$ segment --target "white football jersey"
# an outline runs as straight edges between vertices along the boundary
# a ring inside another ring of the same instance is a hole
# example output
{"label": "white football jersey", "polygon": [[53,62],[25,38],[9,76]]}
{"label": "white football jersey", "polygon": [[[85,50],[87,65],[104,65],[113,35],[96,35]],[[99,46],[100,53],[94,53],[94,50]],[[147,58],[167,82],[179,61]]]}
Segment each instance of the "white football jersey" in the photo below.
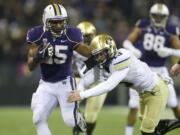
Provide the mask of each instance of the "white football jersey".
{"label": "white football jersey", "polygon": [[128,68],[129,70],[127,74],[124,78],[123,81],[131,83],[136,87],[141,90],[149,90],[153,88],[156,84],[158,82],[158,78],[156,73],[152,72],[151,70],[146,63],[143,62],[138,59],[129,51],[125,49],[119,49],[119,53],[117,57],[114,59],[113,60],[111,66],[110,65],[111,72],[119,71],[123,69],[124,68]]}
{"label": "white football jersey", "polygon": [[85,98],[92,96],[96,96],[107,92],[112,90],[121,82],[128,82],[133,84],[138,90],[142,90],[139,92],[147,91],[151,91],[159,81],[157,74],[151,71],[147,64],[139,60],[129,51],[125,49],[119,49],[117,54],[109,64],[104,66],[104,68],[110,72],[110,75],[107,80],[92,88],[88,90],[79,93],[82,99]]}

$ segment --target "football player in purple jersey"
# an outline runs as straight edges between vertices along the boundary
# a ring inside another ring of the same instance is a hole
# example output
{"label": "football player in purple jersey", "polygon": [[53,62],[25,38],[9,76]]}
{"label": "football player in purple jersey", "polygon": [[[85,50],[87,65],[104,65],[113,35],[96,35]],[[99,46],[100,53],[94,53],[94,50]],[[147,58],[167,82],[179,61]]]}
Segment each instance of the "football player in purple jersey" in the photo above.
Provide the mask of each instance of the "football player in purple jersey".
{"label": "football player in purple jersey", "polygon": [[[173,26],[167,23],[168,18],[169,14],[169,10],[167,6],[163,4],[159,3],[157,3],[152,6],[150,10],[150,20],[146,19],[142,19],[137,22],[135,27],[123,44],[123,47],[130,50],[132,52],[133,52],[136,57],[145,62],[150,66],[151,70],[160,74],[170,82],[168,86],[169,88],[170,94],[168,100],[168,104],[172,109],[176,118],[180,120],[180,111],[178,105],[177,99],[174,88],[172,79],[169,76],[169,74],[165,64],[168,57],[169,56],[173,55],[174,56],[180,57],[180,41],[178,37],[179,35],[179,31],[178,27]],[[130,90],[130,98],[129,103],[130,111],[128,117],[128,121],[125,133],[125,135],[132,135],[133,133],[133,127],[135,123],[136,119],[137,112],[139,104],[139,96],[135,90],[131,89]]]}
{"label": "football player in purple jersey", "polygon": [[34,27],[28,31],[27,36],[27,41],[29,49],[28,52],[28,67],[32,72],[39,64],[41,71],[41,78],[37,89],[35,93],[33,94],[31,104],[31,108],[33,112],[33,122],[36,126],[38,135],[51,135],[51,132],[48,126],[48,119],[52,111],[57,105],[59,105],[63,120],[67,126],[72,127],[76,127],[83,131],[86,135],[86,124],[82,115],[78,110],[78,106],[77,102],[73,103],[67,103],[67,97],[69,92],[75,89],[75,81],[73,77],[72,64],[72,60],[73,50],[86,57],[89,57],[90,53],[89,47],[83,44],[83,36],[79,29],[75,27],[68,25],[68,15],[66,9],[62,5],[58,4],[51,4],[45,7],[43,15],[43,25],[38,26]]}

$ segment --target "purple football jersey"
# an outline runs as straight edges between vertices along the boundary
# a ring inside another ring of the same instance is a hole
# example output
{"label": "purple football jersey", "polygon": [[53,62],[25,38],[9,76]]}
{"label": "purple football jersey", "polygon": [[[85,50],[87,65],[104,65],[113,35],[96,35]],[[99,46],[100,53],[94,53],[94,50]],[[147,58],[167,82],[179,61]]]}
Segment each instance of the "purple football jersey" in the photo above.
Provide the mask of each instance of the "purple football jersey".
{"label": "purple football jersey", "polygon": [[45,81],[52,82],[56,82],[61,80],[66,79],[67,76],[71,76],[73,75],[72,70],[72,60],[73,50],[79,43],[83,41],[83,36],[79,29],[78,29],[74,27],[67,27],[66,31],[59,37],[53,37],[51,33],[51,32],[43,30],[43,26],[37,26],[28,31],[27,36],[27,43],[34,43],[38,45],[38,46],[42,46],[47,44],[49,43],[53,46],[54,50],[54,54],[48,61],[44,63],[40,63],[41,73],[42,79]]}
{"label": "purple football jersey", "polygon": [[165,65],[167,58],[168,57],[162,57],[157,54],[157,50],[161,47],[171,47],[170,44],[170,39],[171,35],[177,35],[177,27],[169,25],[167,25],[164,29],[163,27],[159,28],[154,27],[151,22],[150,20],[142,19],[137,22],[136,25],[138,27],[142,30],[142,32],[138,40],[135,44],[135,48],[136,46],[142,53],[142,55],[141,60],[145,62],[150,66],[158,67],[163,66]]}

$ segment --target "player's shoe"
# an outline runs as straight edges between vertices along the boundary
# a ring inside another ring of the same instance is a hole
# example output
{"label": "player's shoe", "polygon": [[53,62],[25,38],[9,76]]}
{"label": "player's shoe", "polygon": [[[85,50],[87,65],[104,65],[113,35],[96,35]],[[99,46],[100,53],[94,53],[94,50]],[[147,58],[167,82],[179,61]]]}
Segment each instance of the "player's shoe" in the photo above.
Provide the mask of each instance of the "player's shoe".
{"label": "player's shoe", "polygon": [[79,127],[74,127],[73,130],[73,135],[79,135],[80,131]]}
{"label": "player's shoe", "polygon": [[156,134],[154,135],[164,135],[168,132],[177,128],[180,128],[180,120],[160,120],[160,121],[157,127],[156,128],[154,133]]}
{"label": "player's shoe", "polygon": [[78,111],[77,118],[78,120],[76,121],[79,121],[78,125],[76,125],[73,129],[73,135],[79,135],[80,132],[84,133],[83,134],[83,135],[87,135],[87,127],[85,119],[84,120],[84,115],[79,112]]}

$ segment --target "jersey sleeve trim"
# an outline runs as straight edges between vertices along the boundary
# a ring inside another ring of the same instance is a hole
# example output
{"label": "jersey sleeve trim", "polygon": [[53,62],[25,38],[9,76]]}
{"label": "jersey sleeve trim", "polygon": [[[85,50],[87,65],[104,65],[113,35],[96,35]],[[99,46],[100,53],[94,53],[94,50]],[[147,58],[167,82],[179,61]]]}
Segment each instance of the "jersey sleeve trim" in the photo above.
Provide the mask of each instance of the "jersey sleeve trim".
{"label": "jersey sleeve trim", "polygon": [[28,39],[27,42],[28,43],[30,44],[35,43],[41,39],[45,32],[43,32],[37,39],[33,40],[33,41]]}
{"label": "jersey sleeve trim", "polygon": [[126,59],[117,63],[113,64],[112,71],[123,70],[121,69],[127,68],[128,68],[128,67],[132,62],[130,58],[130,57]]}
{"label": "jersey sleeve trim", "polygon": [[81,42],[77,42],[70,39],[66,33],[65,34],[67,38],[70,42],[76,43],[73,48],[76,48],[82,41]]}

